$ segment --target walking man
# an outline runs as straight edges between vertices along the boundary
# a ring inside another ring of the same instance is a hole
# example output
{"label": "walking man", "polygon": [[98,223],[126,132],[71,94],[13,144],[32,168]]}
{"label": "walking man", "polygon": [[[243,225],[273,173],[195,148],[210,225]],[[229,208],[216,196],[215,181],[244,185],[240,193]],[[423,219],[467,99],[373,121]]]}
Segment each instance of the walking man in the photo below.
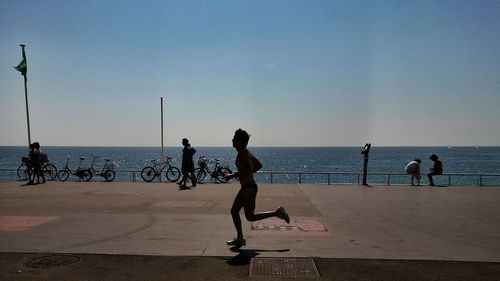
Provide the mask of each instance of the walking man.
{"label": "walking man", "polygon": [[183,177],[179,183],[178,183],[181,189],[187,189],[186,182],[187,184],[187,178],[189,177],[191,181],[192,185],[192,187],[196,187],[196,178],[194,172],[194,167],[193,156],[196,152],[197,151],[193,148],[191,146],[188,139],[184,138],[182,141],[182,145],[184,146],[183,150],[181,172],[182,170]]}

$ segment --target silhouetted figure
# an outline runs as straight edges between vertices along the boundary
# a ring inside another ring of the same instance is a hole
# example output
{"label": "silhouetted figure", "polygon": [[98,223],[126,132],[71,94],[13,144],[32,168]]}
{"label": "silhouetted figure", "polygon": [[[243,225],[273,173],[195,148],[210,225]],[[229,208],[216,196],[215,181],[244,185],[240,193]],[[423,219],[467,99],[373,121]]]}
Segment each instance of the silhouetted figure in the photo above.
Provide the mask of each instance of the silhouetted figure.
{"label": "silhouetted figure", "polygon": [[236,165],[238,171],[234,173],[228,174],[224,177],[228,180],[236,178],[240,181],[241,187],[237,195],[234,200],[231,210],[234,225],[238,235],[232,240],[227,242],[228,245],[232,245],[239,247],[246,245],[246,240],[243,235],[241,219],[239,213],[242,208],[244,208],[245,216],[247,220],[252,222],[272,217],[277,217],[284,220],[289,223],[290,219],[283,207],[280,207],[275,211],[255,213],[256,198],[258,187],[253,177],[253,174],[262,168],[261,162],[250,153],[247,149],[248,142],[250,137],[248,133],[242,129],[238,129],[235,133],[232,141],[233,143],[233,147],[237,150]]}
{"label": "silhouetted figure", "polygon": [[422,161],[420,159],[416,158],[414,160],[410,162],[406,165],[405,170],[407,173],[411,175],[411,185],[415,185],[414,182],[414,178],[418,179],[417,180],[417,185],[420,186],[420,181],[421,177],[420,170],[420,165]]}
{"label": "silhouetted figure", "polygon": [[442,162],[439,160],[437,155],[433,154],[430,157],[431,160],[434,161],[434,164],[432,168],[431,167],[428,174],[429,184],[430,186],[434,186],[433,176],[436,175],[441,175],[443,170],[442,169]]}
{"label": "silhouetted figure", "polygon": [[181,169],[183,176],[181,180],[178,184],[179,184],[181,189],[186,189],[187,178],[189,177],[192,183],[192,187],[196,187],[196,177],[194,173],[194,167],[193,156],[196,152],[197,151],[193,148],[192,148],[188,140],[189,139],[184,138],[182,141],[182,145],[184,146],[183,150],[182,159],[182,164]]}
{"label": "silhouetted figure", "polygon": [[33,144],[30,144],[29,147],[29,153],[27,157],[23,157],[22,159],[23,163],[25,163],[27,167],[26,169],[28,177],[28,184],[33,184],[34,176],[34,170],[33,163],[32,159],[36,156],[34,156],[35,152],[34,149],[35,149]]}
{"label": "silhouetted figure", "polygon": [[42,169],[43,163],[42,158],[42,154],[40,150],[40,146],[38,142],[36,142],[30,145],[30,158],[32,170],[32,177],[30,177],[29,184],[33,184],[36,176],[37,180],[37,184],[41,183],[40,182],[40,176],[43,180],[42,183],[46,182]]}

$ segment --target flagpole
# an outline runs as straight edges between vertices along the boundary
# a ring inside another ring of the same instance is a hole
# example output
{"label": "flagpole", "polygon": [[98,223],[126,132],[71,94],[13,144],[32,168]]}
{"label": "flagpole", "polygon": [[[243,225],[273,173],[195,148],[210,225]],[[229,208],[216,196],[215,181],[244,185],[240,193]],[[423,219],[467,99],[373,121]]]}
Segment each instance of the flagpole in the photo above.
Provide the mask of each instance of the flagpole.
{"label": "flagpole", "polygon": [[[24,73],[24,79],[25,97],[26,110],[27,122],[28,140],[28,149],[31,144],[30,125],[29,111],[28,100],[27,81],[27,75],[28,74]],[[26,45],[22,44],[19,45],[22,47],[22,55],[25,62],[26,60],[25,49]]]}
{"label": "flagpole", "polygon": [[161,97],[161,160],[163,163],[164,159],[164,142],[163,125],[163,97]]}

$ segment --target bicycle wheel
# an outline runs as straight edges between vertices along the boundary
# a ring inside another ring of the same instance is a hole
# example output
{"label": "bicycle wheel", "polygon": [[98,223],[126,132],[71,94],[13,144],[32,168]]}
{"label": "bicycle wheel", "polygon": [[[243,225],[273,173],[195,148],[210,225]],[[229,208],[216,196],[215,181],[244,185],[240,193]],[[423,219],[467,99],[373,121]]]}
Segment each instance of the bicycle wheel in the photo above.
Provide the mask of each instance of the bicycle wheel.
{"label": "bicycle wheel", "polygon": [[104,175],[104,178],[106,182],[110,182],[114,180],[115,176],[115,172],[112,170],[106,170],[103,175]]}
{"label": "bicycle wheel", "polygon": [[17,175],[20,180],[25,181],[23,180],[28,180],[30,176],[30,172],[28,166],[26,164],[22,163],[18,168],[17,171]]}
{"label": "bicycle wheel", "polygon": [[82,180],[87,182],[91,180],[93,176],[92,172],[89,170],[85,169],[85,170],[80,171],[80,175],[79,176],[81,180],[82,178]]}
{"label": "bicycle wheel", "polygon": [[229,181],[223,177],[226,176],[224,175],[231,173],[231,170],[227,168],[223,167],[224,168],[219,168],[217,171],[216,177],[219,182],[223,183],[227,183]]}
{"label": "bicycle wheel", "polygon": [[155,169],[152,167],[146,166],[148,167],[143,168],[141,172],[141,176],[144,181],[149,182],[153,181],[156,175],[155,176],[156,172]]}
{"label": "bicycle wheel", "polygon": [[205,178],[206,177],[206,173],[205,170],[204,170],[200,168],[196,168],[194,172],[196,177],[196,181],[198,182],[202,182]]}
{"label": "bicycle wheel", "polygon": [[171,166],[171,167],[168,168],[166,172],[166,177],[168,181],[172,182],[176,182],[180,177],[180,170],[176,167]]}
{"label": "bicycle wheel", "polygon": [[42,169],[43,174],[46,180],[51,181],[55,179],[57,173],[57,169],[55,165],[48,163],[44,165]]}
{"label": "bicycle wheel", "polygon": [[57,173],[57,177],[60,181],[64,181],[63,182],[67,180],[70,174],[68,170],[65,169],[60,171]]}

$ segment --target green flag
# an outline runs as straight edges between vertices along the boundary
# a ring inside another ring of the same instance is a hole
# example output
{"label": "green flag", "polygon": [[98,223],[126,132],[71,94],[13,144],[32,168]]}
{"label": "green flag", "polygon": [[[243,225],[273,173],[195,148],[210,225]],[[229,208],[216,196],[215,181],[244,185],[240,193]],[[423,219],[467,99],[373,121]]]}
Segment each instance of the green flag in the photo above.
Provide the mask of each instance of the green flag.
{"label": "green flag", "polygon": [[21,72],[22,75],[25,76],[27,72],[27,64],[25,56],[20,63],[15,67],[14,67],[17,71]]}

